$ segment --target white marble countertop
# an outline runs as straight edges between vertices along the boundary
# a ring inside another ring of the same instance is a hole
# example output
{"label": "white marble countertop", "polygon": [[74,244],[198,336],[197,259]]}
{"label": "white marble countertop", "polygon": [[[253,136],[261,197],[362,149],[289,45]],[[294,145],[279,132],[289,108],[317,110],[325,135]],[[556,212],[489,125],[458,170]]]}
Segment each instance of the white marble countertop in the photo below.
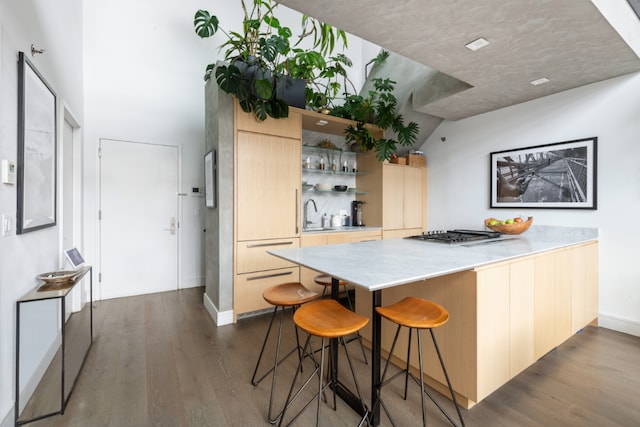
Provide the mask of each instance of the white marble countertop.
{"label": "white marble countertop", "polygon": [[468,243],[452,244],[401,239],[386,240],[274,250],[267,251],[276,256],[346,281],[354,285],[373,291],[466,270],[493,263],[596,240],[598,239],[598,228],[543,226],[534,225],[523,234],[515,236],[504,236],[499,239]]}

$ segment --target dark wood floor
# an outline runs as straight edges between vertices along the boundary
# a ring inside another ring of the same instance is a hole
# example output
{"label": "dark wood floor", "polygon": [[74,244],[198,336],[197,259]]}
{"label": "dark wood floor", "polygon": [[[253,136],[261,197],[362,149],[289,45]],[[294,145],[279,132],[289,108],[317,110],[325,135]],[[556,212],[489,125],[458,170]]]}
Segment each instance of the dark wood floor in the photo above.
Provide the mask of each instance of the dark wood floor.
{"label": "dark wood floor", "polygon": [[[199,288],[98,302],[95,312],[95,342],[64,414],[28,424],[34,427],[61,426],[268,426],[266,419],[270,383],[267,379],[255,388],[249,382],[268,321],[268,315],[245,319],[234,325],[216,327],[204,309],[202,302],[203,289]],[[640,426],[640,338],[601,328],[589,327],[556,349],[472,409],[462,411],[467,426],[599,426]],[[403,401],[394,391],[397,383],[385,393],[397,424],[403,426],[420,425],[419,393],[416,388],[410,389],[408,402]],[[322,406],[322,426],[356,426],[359,420],[355,413],[339,400],[336,412],[328,406]],[[369,367],[364,365],[357,343],[348,344],[360,377],[369,378]],[[295,361],[291,358],[281,369],[282,379],[278,384],[278,397],[284,396]],[[445,426],[444,418],[429,407],[429,426]],[[313,410],[308,410],[296,424],[306,426],[315,422]],[[388,419],[382,416],[382,425],[389,425]],[[286,330],[291,345],[291,330]]]}

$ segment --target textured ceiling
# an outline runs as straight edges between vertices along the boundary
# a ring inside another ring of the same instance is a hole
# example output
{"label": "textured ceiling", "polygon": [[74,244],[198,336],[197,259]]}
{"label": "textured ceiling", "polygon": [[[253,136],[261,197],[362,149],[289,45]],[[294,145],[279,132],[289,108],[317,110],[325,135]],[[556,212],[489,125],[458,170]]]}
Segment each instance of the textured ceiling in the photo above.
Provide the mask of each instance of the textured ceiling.
{"label": "textured ceiling", "polygon": [[[486,0],[480,1],[458,0],[322,0],[280,0],[281,4],[312,16],[463,82],[464,89],[443,97],[413,96],[415,110],[438,117],[455,120],[479,114],[573,88],[623,75],[640,70],[640,59],[589,0]],[[466,49],[464,45],[480,37],[487,39],[492,44],[475,52]],[[545,76],[551,82],[534,87],[529,82]]]}

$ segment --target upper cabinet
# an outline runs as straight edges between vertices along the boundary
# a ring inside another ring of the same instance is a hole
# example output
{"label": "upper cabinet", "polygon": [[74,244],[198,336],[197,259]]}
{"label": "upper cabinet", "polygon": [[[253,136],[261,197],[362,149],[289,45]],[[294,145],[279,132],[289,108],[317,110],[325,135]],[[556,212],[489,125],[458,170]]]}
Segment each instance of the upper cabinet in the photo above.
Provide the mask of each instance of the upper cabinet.
{"label": "upper cabinet", "polygon": [[363,213],[368,225],[383,227],[383,238],[395,238],[418,233],[426,229],[426,168],[386,163],[380,163],[372,152],[361,156],[359,163],[368,171],[367,175],[358,178],[358,188],[367,194],[358,198],[365,202]]}

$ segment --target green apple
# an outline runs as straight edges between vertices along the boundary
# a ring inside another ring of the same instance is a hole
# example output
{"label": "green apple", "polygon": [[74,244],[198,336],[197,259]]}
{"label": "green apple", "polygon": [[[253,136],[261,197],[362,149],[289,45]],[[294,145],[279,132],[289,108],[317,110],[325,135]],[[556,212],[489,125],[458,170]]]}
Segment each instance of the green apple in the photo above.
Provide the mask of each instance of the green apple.
{"label": "green apple", "polygon": [[498,224],[498,221],[494,219],[493,219],[489,221],[488,225],[490,226],[494,226]]}
{"label": "green apple", "polygon": [[514,222],[514,220],[512,219],[508,219],[504,222],[507,224],[513,224]]}

